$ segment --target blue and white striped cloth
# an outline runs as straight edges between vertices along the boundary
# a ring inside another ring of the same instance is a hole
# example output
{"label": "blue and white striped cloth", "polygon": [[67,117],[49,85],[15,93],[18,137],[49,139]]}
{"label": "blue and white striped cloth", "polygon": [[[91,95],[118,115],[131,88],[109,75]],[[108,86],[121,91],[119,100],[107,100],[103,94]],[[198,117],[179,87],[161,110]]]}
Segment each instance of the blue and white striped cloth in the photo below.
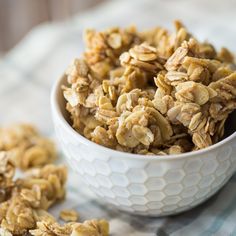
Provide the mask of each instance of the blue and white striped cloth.
{"label": "blue and white striped cloth", "polygon": [[[83,50],[82,35],[83,30],[89,27],[100,29],[115,25],[122,26],[135,24],[140,28],[162,25],[170,28],[173,19],[181,19],[196,36],[203,40],[208,39],[218,47],[225,44],[236,53],[236,2],[232,0],[210,0],[206,1],[202,0],[148,0],[144,1],[138,0],[129,1],[123,0],[108,2],[79,16],[74,17],[66,22],[49,25],[42,25],[34,30],[18,45],[0,61],[0,126],[14,122],[30,122],[36,124],[45,134],[53,137],[53,128],[51,119],[49,97],[51,85],[61,75],[68,64],[74,57],[78,57]],[[157,236],[193,236],[197,235],[204,236],[236,236],[236,174],[232,177],[228,184],[218,193],[201,206],[176,216],[157,218],[153,218],[133,216],[115,210],[98,202],[94,196],[74,174],[70,174],[68,185],[68,193],[66,202],[52,208],[52,212],[56,217],[62,208],[75,208],[80,212],[81,220],[96,218],[106,218],[110,221],[111,229],[111,235]]]}

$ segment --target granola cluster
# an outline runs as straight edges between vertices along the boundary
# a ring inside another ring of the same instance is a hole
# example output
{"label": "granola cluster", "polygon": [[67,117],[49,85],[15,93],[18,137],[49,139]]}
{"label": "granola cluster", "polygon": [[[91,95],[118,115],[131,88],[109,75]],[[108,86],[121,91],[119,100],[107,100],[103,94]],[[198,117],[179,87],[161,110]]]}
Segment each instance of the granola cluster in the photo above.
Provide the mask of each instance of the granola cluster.
{"label": "granola cluster", "polygon": [[[7,129],[1,129],[0,138],[0,220],[0,236],[86,236],[90,235],[97,236],[108,236],[109,228],[108,222],[104,220],[90,220],[83,223],[78,223],[78,213],[73,210],[65,210],[61,212],[61,218],[65,221],[71,222],[64,225],[59,225],[54,217],[46,211],[50,207],[59,201],[64,199],[66,190],[65,185],[67,178],[67,168],[61,165],[47,164],[55,159],[55,151],[53,143],[42,137],[37,133],[34,127],[27,125],[17,125]],[[25,155],[31,148],[40,148],[45,155],[33,155],[29,164],[23,166]],[[32,168],[26,171],[24,178],[15,178],[15,174],[16,166],[24,170],[33,166],[40,166],[37,168]],[[17,158],[13,153],[18,151]],[[45,159],[46,154],[49,160]]]}
{"label": "granola cluster", "polygon": [[66,72],[68,85],[63,87],[64,96],[67,102],[66,108],[70,113],[74,129],[90,140],[102,145],[113,149],[132,153],[154,155],[176,154],[204,148],[218,142],[223,136],[225,122],[228,116],[236,107],[236,74],[233,55],[224,47],[218,52],[209,42],[202,43],[192,36],[180,22],[175,21],[175,33],[169,33],[166,29],[158,27],[145,32],[138,32],[134,27],[125,29],[113,28],[103,32],[97,32],[93,30],[88,30],[85,35],[85,40],[87,47],[82,59],[75,59]]}
{"label": "granola cluster", "polygon": [[[27,233],[29,229],[32,229],[36,227],[36,224],[43,216],[49,214],[45,211],[52,205],[58,201],[63,199],[65,195],[65,185],[67,174],[66,168],[63,166],[57,166],[50,164],[52,165],[47,165],[40,169],[33,169],[27,174],[25,178],[20,178],[14,181],[11,178],[11,191],[8,191],[8,195],[0,203],[0,227],[12,233],[12,235],[23,235]],[[1,190],[6,191],[1,185]]]}
{"label": "granola cluster", "polygon": [[52,162],[56,159],[56,153],[54,143],[50,140],[41,136],[38,132],[32,125],[24,124],[17,124],[6,128],[0,128],[0,151],[7,151],[7,152],[15,166],[23,170],[26,170],[33,167],[39,167]]}
{"label": "granola cluster", "polygon": [[0,203],[4,201],[8,198],[11,193],[12,189],[14,186],[13,177],[15,173],[15,169],[14,166],[9,159],[6,152],[0,152]]}

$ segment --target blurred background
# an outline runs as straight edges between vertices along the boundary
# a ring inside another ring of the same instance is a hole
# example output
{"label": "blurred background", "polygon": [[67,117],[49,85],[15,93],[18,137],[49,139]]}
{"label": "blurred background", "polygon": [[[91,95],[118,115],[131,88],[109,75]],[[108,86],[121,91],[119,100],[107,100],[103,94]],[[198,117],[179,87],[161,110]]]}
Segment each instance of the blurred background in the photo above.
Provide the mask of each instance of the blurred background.
{"label": "blurred background", "polygon": [[95,7],[106,0],[45,0],[44,0],[0,0],[0,56],[4,54],[21,40],[33,27],[41,23],[45,22],[49,22],[62,21],[72,16],[76,13],[81,13],[84,11],[94,7]]}
{"label": "blurred background", "polygon": [[[221,45],[228,45],[231,49],[236,51],[234,41],[227,37],[234,30],[236,2],[235,0],[188,0],[121,0],[45,0],[0,0],[0,58],[16,45],[31,29],[40,24],[45,23],[64,22],[74,16],[79,17],[86,12],[92,13],[89,10],[98,8],[101,5],[112,5],[112,2],[117,2],[111,12],[104,10],[99,16],[90,26],[94,26],[101,25],[105,27],[109,25],[126,25],[135,24],[139,26],[150,27],[155,25],[171,26],[171,22],[175,19],[180,19],[202,40],[208,39],[210,35],[216,35],[210,39],[216,46]],[[98,23],[102,22],[104,17],[109,15],[113,18],[108,21],[107,20],[101,24]],[[80,19],[77,25],[80,28],[85,29],[81,26]],[[141,6],[142,13],[140,16],[140,10],[138,6]],[[125,16],[124,12],[127,12]]]}

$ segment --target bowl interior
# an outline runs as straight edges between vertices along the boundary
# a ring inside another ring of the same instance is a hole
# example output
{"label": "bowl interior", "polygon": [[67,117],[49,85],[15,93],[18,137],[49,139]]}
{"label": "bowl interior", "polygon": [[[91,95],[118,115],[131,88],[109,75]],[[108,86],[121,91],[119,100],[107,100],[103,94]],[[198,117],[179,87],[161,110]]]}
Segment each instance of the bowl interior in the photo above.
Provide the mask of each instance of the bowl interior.
{"label": "bowl interior", "polygon": [[225,131],[223,139],[224,138],[225,138],[229,136],[235,132],[236,130],[236,110],[230,114],[226,121],[225,126]]}

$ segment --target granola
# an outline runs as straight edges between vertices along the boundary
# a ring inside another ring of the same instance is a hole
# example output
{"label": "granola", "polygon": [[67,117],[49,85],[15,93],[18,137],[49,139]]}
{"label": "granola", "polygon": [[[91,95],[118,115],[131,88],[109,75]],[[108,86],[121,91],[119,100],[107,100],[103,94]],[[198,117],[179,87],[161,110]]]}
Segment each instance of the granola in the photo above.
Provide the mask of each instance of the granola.
{"label": "granola", "polygon": [[70,114],[74,129],[91,141],[116,150],[134,153],[150,155],[159,154],[157,155],[175,154],[204,148],[220,140],[224,134],[224,125],[228,116],[236,107],[236,74],[233,55],[228,49],[222,48],[219,52],[208,42],[200,42],[190,34],[181,22],[175,21],[175,32],[169,33],[166,29],[159,27],[146,31],[139,32],[133,27],[125,29],[113,28],[100,33],[93,30],[88,30],[85,35],[85,39],[87,47],[81,59],[75,59],[66,72],[68,86],[63,86],[63,92],[67,103],[66,108]]}
{"label": "granola", "polygon": [[33,167],[39,167],[49,163],[51,163],[55,160],[56,156],[55,146],[52,141],[46,138],[42,137],[34,127],[30,125],[26,124],[17,124],[6,128],[0,128],[0,151],[7,151],[14,165],[18,167],[23,170],[26,170]]}
{"label": "granola", "polygon": [[[54,160],[55,150],[53,144],[46,139],[38,135],[34,127],[29,125],[17,125],[7,129],[1,129],[0,134],[1,138],[0,165],[0,235],[5,236],[18,236],[22,235],[43,236],[74,236],[78,235],[83,236],[93,235],[98,236],[108,236],[109,226],[107,221],[103,220],[92,220],[81,223],[76,222],[79,216],[77,212],[73,210],[65,210],[61,212],[60,217],[66,221],[71,221],[63,226],[58,224],[53,216],[47,212],[50,207],[59,201],[64,199],[66,190],[65,185],[67,178],[67,168],[62,165],[46,164],[49,162],[41,155],[42,161],[38,160],[32,165],[22,166],[25,157],[25,153],[32,148],[40,148],[46,151],[50,162]],[[16,167],[24,169],[29,168],[25,173],[25,177],[14,179]],[[16,160],[12,153],[14,149],[21,149]],[[39,155],[34,155],[35,159],[40,158]],[[34,166],[38,166],[38,168],[30,168]]]}
{"label": "granola", "polygon": [[13,186],[14,188],[14,183],[13,178],[15,173],[15,169],[13,164],[12,163],[9,159],[7,152],[1,151],[0,154],[0,203],[6,200],[10,196]]}
{"label": "granola", "polygon": [[25,178],[17,179],[14,183],[10,196],[7,200],[0,203],[0,224],[1,228],[6,229],[14,235],[21,235],[25,233],[30,229],[35,228],[37,220],[38,214],[38,209],[42,214],[42,210],[46,210],[53,204],[57,201],[63,199],[65,194],[65,183],[67,174],[66,171],[66,167],[62,166],[57,166],[50,164],[52,165],[47,165],[41,169],[32,170]]}
{"label": "granola", "polygon": [[64,225],[60,225],[56,222],[46,221],[41,221],[37,222],[37,228],[29,231],[33,236],[91,236],[108,236],[109,234],[109,226],[107,221],[105,220],[89,220],[82,223],[71,222]]}
{"label": "granola", "polygon": [[67,209],[63,210],[60,212],[60,218],[65,221],[68,222],[70,221],[75,222],[78,220],[79,216],[79,214],[74,210],[65,210]]}

